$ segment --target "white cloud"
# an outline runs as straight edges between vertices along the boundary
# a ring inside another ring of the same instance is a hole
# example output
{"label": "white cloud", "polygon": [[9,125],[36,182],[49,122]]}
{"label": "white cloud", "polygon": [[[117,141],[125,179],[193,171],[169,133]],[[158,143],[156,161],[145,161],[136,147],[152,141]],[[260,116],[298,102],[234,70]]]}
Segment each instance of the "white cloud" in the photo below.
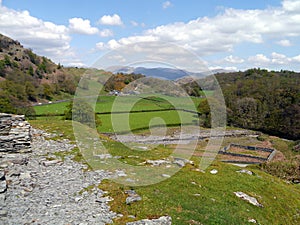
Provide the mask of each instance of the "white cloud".
{"label": "white cloud", "polygon": [[29,11],[18,11],[10,9],[0,5],[0,33],[1,33],[19,41],[26,47],[30,47],[37,53],[44,56],[48,57],[57,62],[62,61],[63,58],[67,57],[69,58],[74,57],[74,53],[70,46],[70,39],[68,28],[62,25],[57,25],[51,22],[44,21],[36,18],[30,15]]}
{"label": "white cloud", "polygon": [[279,40],[281,41],[276,42],[277,44],[283,46],[284,47],[288,47],[292,46],[291,42],[289,40],[285,39],[283,40]]}
{"label": "white cloud", "polygon": [[297,63],[300,63],[300,55],[293,57],[292,60]]}
{"label": "white cloud", "polygon": [[114,15],[110,16],[112,15],[105,15],[100,18],[99,23],[104,25],[119,26],[123,25],[123,23],[119,15],[115,14]]}
{"label": "white cloud", "polygon": [[166,9],[173,6],[171,2],[169,1],[165,1],[165,3],[164,1],[162,5],[163,9]]}
{"label": "white cloud", "polygon": [[103,29],[105,30],[101,30],[99,33],[101,37],[109,37],[114,35],[112,31],[109,29]]}
{"label": "white cloud", "polygon": [[121,46],[116,40],[113,39],[109,41],[108,44],[109,49],[115,49]]}
{"label": "white cloud", "polygon": [[71,32],[80,34],[93,35],[98,33],[99,32],[98,28],[94,27],[92,27],[89,20],[80,18],[72,18],[70,19],[69,20],[69,27]]}
{"label": "white cloud", "polygon": [[226,67],[216,66],[212,66],[208,68],[210,69],[208,70],[215,71],[219,70],[232,71],[238,71],[238,68],[236,67],[228,67],[224,66]]}
{"label": "white cloud", "polygon": [[300,12],[300,1],[298,0],[283,0],[282,5],[282,6],[285,11],[296,12]]}
{"label": "white cloud", "polygon": [[244,62],[245,60],[241,58],[230,55],[230,56],[225,57],[224,61],[227,62],[235,64],[240,64]]}
{"label": "white cloud", "polygon": [[104,43],[103,42],[100,42],[96,43],[96,48],[99,50],[105,50],[106,47]]}
{"label": "white cloud", "polygon": [[121,45],[126,44],[132,44],[139,40],[143,41],[150,40],[175,43],[185,47],[194,51],[200,56],[222,52],[232,52],[236,45],[244,43],[263,44],[267,41],[279,39],[286,40],[279,43],[289,45],[288,37],[300,37],[300,15],[290,11],[290,5],[297,4],[293,1],[289,0],[285,0],[282,7],[272,8],[270,7],[263,10],[254,10],[226,9],[221,13],[214,17],[204,17],[193,20],[186,23],[180,22],[159,26],[153,29],[149,29],[143,32],[143,34],[120,39],[115,41]]}
{"label": "white cloud", "polygon": [[254,56],[250,56],[248,59],[248,61],[255,64],[256,65],[260,65],[269,63],[271,60],[266,56],[262,54],[258,54]]}
{"label": "white cloud", "polygon": [[131,21],[131,25],[137,27],[135,26],[139,26],[139,23],[135,21]]}
{"label": "white cloud", "polygon": [[292,60],[288,57],[286,55],[274,52],[270,55],[272,56],[272,60],[271,60],[273,64],[284,65],[289,64],[291,61]]}
{"label": "white cloud", "polygon": [[72,62],[67,64],[67,66],[74,67],[87,68],[88,66],[80,61],[77,62],[75,61]]}

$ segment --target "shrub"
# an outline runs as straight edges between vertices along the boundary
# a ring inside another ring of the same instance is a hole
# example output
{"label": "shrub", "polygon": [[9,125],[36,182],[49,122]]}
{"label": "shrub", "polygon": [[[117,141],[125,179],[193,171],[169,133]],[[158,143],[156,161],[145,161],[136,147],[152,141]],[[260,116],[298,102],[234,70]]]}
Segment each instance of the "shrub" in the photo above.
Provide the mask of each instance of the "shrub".
{"label": "shrub", "polygon": [[286,161],[270,162],[264,163],[260,165],[260,168],[264,171],[270,174],[286,180],[291,181],[299,180],[300,178],[300,159],[296,159],[292,161]]}

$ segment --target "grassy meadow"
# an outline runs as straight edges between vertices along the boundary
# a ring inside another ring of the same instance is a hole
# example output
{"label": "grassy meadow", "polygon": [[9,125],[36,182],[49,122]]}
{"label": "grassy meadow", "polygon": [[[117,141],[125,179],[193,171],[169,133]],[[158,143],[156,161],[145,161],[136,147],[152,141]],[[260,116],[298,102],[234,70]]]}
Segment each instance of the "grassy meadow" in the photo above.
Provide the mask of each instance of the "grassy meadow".
{"label": "grassy meadow", "polygon": [[[176,108],[195,111],[201,99],[197,98],[180,98],[165,96],[160,97],[154,96],[147,97],[135,96],[122,96],[118,97],[114,96],[100,96],[97,100],[95,107],[95,111],[102,122],[102,125],[97,128],[101,132],[128,132],[130,131],[149,130],[149,123],[152,126],[174,126],[196,124],[198,119],[196,115],[188,112],[173,110]],[[39,120],[48,120],[51,116],[64,114],[65,111],[70,102],[62,102],[56,103],[35,106],[35,110]]]}
{"label": "grassy meadow", "polygon": [[[195,163],[192,165],[188,164],[173,176],[159,183],[147,186],[136,187],[119,184],[109,180],[105,180],[99,184],[99,188],[107,192],[114,200],[110,202],[111,210],[122,215],[114,220],[114,224],[122,225],[131,221],[148,218],[157,218],[161,216],[168,215],[172,217],[172,222],[177,225],[194,224],[252,224],[248,221],[253,219],[259,224],[300,224],[300,186],[292,184],[261,171],[258,165],[248,166],[248,170],[252,171],[253,175],[237,173],[241,168],[215,160],[206,171],[199,171],[198,167],[207,142],[204,140],[199,142],[191,159]],[[183,124],[197,124],[197,118],[194,114],[175,110],[171,102],[175,102],[176,108],[185,107],[184,99],[176,98],[165,100],[159,97],[143,98],[132,96],[117,97],[113,96],[100,96],[96,105],[96,111],[101,119],[102,125],[98,127],[99,137],[106,148],[111,155],[120,157],[118,161],[137,166],[149,166],[142,163],[149,159],[165,159],[170,155],[176,146],[172,145],[159,145],[149,150],[143,151],[136,151],[121,143],[113,140],[100,133],[115,132],[138,131],[143,134],[148,134],[150,126],[166,125],[170,133],[175,132]],[[33,127],[39,128],[59,135],[54,139],[67,138],[75,142],[72,125],[72,121],[65,121],[58,117],[46,116],[55,113],[64,113],[69,102],[45,105],[34,107],[38,115],[45,115],[35,120],[30,121]],[[259,145],[265,140],[271,140],[278,149],[282,149],[284,155],[288,156],[292,154],[289,142],[265,135],[262,140],[252,137],[233,137],[224,139],[223,146],[233,143],[238,143],[246,145]],[[233,194],[239,190],[256,198],[264,207],[258,207],[254,206],[238,198]],[[142,197],[142,201],[137,202],[127,205],[125,201],[127,196],[125,191],[133,189]],[[65,155],[73,155],[74,160],[86,163],[85,159],[78,148],[71,152],[62,152],[55,154],[63,159]],[[102,169],[101,163],[88,167]],[[127,112],[128,110],[135,113],[122,113],[104,114],[112,112]],[[219,172],[214,175],[209,172],[214,168]],[[196,106],[202,99],[193,99]]]}

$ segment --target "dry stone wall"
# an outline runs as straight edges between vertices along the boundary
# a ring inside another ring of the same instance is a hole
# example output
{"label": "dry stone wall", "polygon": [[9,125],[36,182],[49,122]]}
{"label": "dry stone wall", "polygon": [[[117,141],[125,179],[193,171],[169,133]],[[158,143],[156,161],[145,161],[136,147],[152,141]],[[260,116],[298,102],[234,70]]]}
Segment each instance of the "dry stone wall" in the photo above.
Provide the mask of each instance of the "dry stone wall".
{"label": "dry stone wall", "polygon": [[31,143],[31,136],[30,132],[31,128],[30,124],[25,120],[25,116],[23,115],[15,115],[3,113],[0,113],[0,152],[7,152],[11,153],[22,152],[26,152],[30,151]]}

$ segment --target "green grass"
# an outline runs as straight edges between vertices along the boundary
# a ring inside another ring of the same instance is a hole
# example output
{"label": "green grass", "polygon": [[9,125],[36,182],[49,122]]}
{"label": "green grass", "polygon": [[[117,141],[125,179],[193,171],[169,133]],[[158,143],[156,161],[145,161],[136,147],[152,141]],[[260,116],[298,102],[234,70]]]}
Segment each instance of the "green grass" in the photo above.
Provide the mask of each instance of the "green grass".
{"label": "green grass", "polygon": [[[123,213],[124,217],[117,219],[114,224],[124,224],[132,219],[128,218],[128,215],[135,215],[139,219],[150,218],[168,215],[172,217],[173,223],[177,225],[192,224],[249,224],[247,219],[255,219],[261,224],[299,224],[300,220],[299,209],[300,211],[300,190],[299,186],[291,185],[287,184],[280,180],[253,168],[255,176],[237,173],[238,167],[220,163],[216,163],[210,167],[206,173],[197,172],[194,167],[188,166],[169,179],[154,185],[134,188],[137,193],[142,196],[143,201],[127,205],[125,203],[126,196],[124,191],[133,188],[124,186],[108,181],[104,182],[98,186],[107,191],[109,196],[113,197],[114,200],[111,204],[112,210],[118,213]],[[241,191],[257,198],[264,207],[259,208],[248,203],[236,197],[233,192]],[[220,172],[215,175],[211,175],[208,171],[212,169],[216,169]],[[196,193],[201,196],[195,196]]]}
{"label": "green grass", "polygon": [[[115,220],[113,224],[122,224],[134,220],[127,215],[135,215],[136,219],[155,218],[165,215],[171,216],[174,224],[178,225],[191,224],[249,224],[247,219],[253,219],[257,220],[259,224],[300,224],[300,186],[289,184],[280,179],[270,175],[260,170],[255,166],[247,168],[256,174],[253,176],[237,173],[240,168],[215,161],[207,170],[205,174],[195,170],[200,161],[200,157],[191,157],[196,166],[189,165],[185,167],[169,179],[153,185],[140,187],[135,187],[125,186],[106,180],[99,185],[99,188],[108,191],[108,195],[114,198],[114,201],[110,202],[112,211],[123,214],[124,216]],[[158,159],[167,158],[172,151],[172,146],[165,147],[160,145],[148,151],[136,151],[132,150],[120,143],[101,136],[100,136],[109,153],[115,156],[121,156],[120,161],[133,165],[138,165],[142,162],[148,159]],[[64,134],[58,138],[67,138],[74,140],[72,125],[71,121],[53,120],[35,120],[30,122],[33,126],[47,131],[51,133]],[[264,207],[260,208],[254,206],[236,197],[232,192],[241,191],[257,198]],[[126,197],[125,190],[134,189],[142,197],[142,201],[126,205],[125,202]],[[81,161],[81,154],[77,150],[69,154],[74,154],[76,160]],[[258,141],[253,139],[241,139],[243,143],[258,143]],[[219,172],[215,175],[208,173],[212,169],[217,169]],[[224,142],[238,142],[238,138],[228,139]],[[63,158],[65,155],[58,155]]]}
{"label": "green grass", "polygon": [[[167,96],[163,96],[159,97],[155,96],[151,97],[147,96],[118,96],[120,97],[112,96],[99,96],[95,109],[96,112],[100,113],[104,112],[108,112],[115,111],[113,112],[128,111],[136,111],[151,110],[170,109],[175,107],[180,108],[188,109],[192,110],[195,109],[202,99],[198,98],[189,97],[190,101],[183,97],[180,98]],[[35,106],[34,108],[36,111],[37,115],[41,115],[59,113],[63,113],[69,103],[70,102],[65,102],[61,103],[55,103],[47,105]]]}
{"label": "green grass", "polygon": [[48,105],[35,106],[34,108],[36,112],[36,115],[41,115],[50,116],[54,114],[63,114],[66,109],[67,109],[66,106],[71,102],[59,102],[61,103],[46,104]]}
{"label": "green grass", "polygon": [[178,126],[181,124],[193,124],[197,123],[198,118],[196,118],[193,114],[185,112],[171,111],[164,111],[160,112],[136,113],[129,114],[97,115],[101,118],[102,124],[98,130],[101,132],[110,132],[125,133],[130,131],[149,130],[149,124],[152,126]]}
{"label": "green grass", "polygon": [[284,155],[287,159],[291,159],[294,156],[298,154],[299,154],[299,152],[293,151],[294,142],[285,140],[278,138],[274,137],[270,137],[269,139],[273,144],[275,149],[277,149],[284,154]]}
{"label": "green grass", "polygon": [[104,112],[136,111],[150,110],[171,109],[175,107],[178,108],[188,109],[192,110],[195,109],[202,99],[198,98],[173,97],[167,96],[145,96],[142,95],[138,96],[100,96],[97,103],[96,108],[96,112]]}
{"label": "green grass", "polygon": [[54,138],[52,138],[56,140],[63,139],[68,139],[72,141],[75,141],[75,137],[73,132],[72,121],[68,121],[59,119],[49,119],[47,120],[31,120],[29,121],[31,125],[35,128],[43,130],[49,133],[55,134],[58,135]]}

